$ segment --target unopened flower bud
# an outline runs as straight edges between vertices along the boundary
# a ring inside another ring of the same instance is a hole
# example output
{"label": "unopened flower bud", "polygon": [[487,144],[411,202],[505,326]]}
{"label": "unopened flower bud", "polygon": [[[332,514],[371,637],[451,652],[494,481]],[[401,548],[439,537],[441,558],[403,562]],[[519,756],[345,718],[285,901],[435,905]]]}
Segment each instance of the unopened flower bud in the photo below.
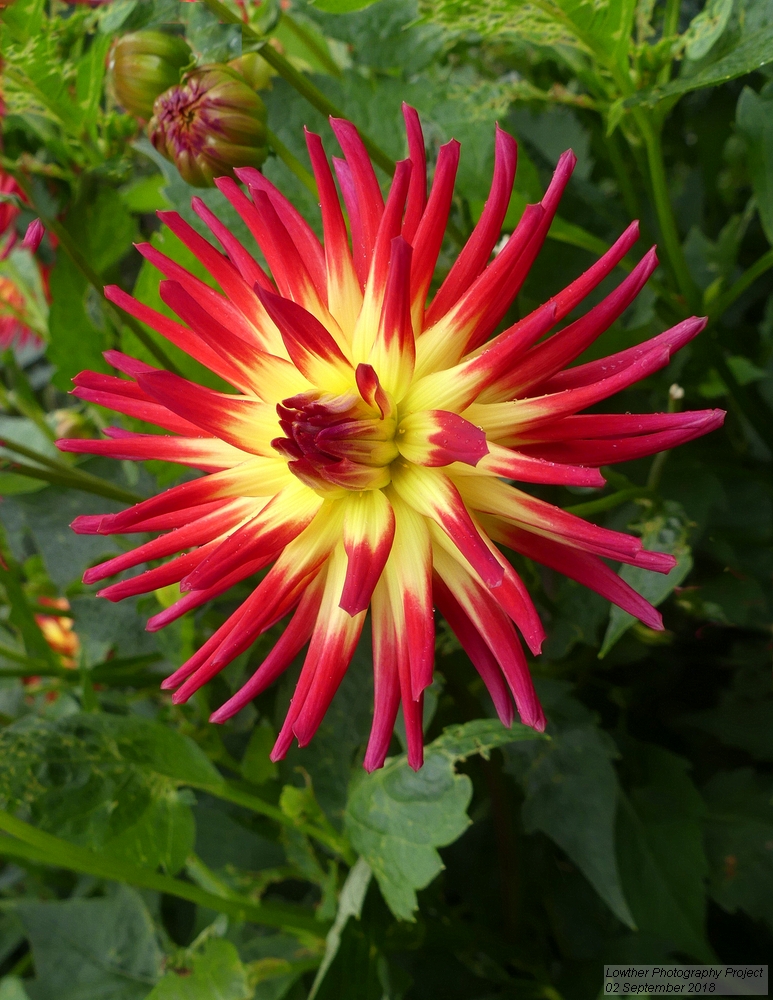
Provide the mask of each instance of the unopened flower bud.
{"label": "unopened flower bud", "polygon": [[155,99],[170,87],[179,82],[181,71],[192,62],[192,53],[185,39],[179,36],[155,30],[146,30],[127,34],[119,39],[112,49],[109,66],[114,93],[119,104],[130,114],[146,119],[152,116]]}
{"label": "unopened flower bud", "polygon": [[39,247],[45,232],[43,224],[39,218],[35,218],[28,226],[23,240],[21,246],[24,249],[28,249],[35,253]]}
{"label": "unopened flower bud", "polygon": [[195,186],[211,186],[217,176],[233,175],[233,168],[241,166],[260,166],[266,158],[266,110],[263,102],[238,73],[224,65],[215,64],[201,67],[187,74],[182,84],[172,87],[156,99],[153,117],[148,126],[148,134],[156,149],[175,164],[184,180]]}
{"label": "unopened flower bud", "polygon": [[251,88],[257,91],[271,88],[271,77],[276,73],[258,52],[250,52],[230,61],[227,65],[240,74]]}

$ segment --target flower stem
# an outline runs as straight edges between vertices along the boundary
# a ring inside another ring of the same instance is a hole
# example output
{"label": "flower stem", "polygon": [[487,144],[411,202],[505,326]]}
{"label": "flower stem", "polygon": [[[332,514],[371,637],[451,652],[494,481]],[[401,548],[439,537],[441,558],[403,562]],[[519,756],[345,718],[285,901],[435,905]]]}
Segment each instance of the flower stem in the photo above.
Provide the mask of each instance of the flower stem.
{"label": "flower stem", "polygon": [[[647,488],[653,491],[657,490],[661,480],[664,467],[670,453],[670,449],[656,453],[654,458],[647,479]],[[673,413],[678,411],[681,405],[681,401],[684,397],[684,390],[675,383],[670,386],[669,393],[668,412]]]}
{"label": "flower stem", "polygon": [[44,832],[4,811],[0,811],[0,829],[11,836],[0,839],[0,854],[124,883],[172,895],[242,920],[264,925],[323,936],[328,928],[327,924],[293,906],[274,903],[257,903],[233,893],[223,896],[206,891],[193,884],[78,846],[60,838]]}
{"label": "flower stem", "polygon": [[297,830],[316,840],[341,857],[347,864],[352,865],[356,860],[356,856],[346,840],[334,831],[328,831],[308,823],[297,823],[279,808],[250,793],[243,791],[228,783],[224,782],[218,786],[191,785],[219,798],[273,819],[281,824]]}
{"label": "flower stem", "polygon": [[759,277],[773,267],[773,249],[770,249],[743,273],[734,284],[716,299],[709,309],[709,316],[710,322],[716,321],[743,293]]}
{"label": "flower stem", "polygon": [[[243,34],[260,43],[260,55],[302,96],[324,115],[338,118],[345,117],[344,112],[335,105],[284,57],[268,44],[265,38],[243,23],[239,17],[218,0],[203,0],[203,2],[222,23],[240,24]],[[361,138],[372,159],[390,176],[394,173],[395,163],[363,130],[359,130]]]}
{"label": "flower stem", "polygon": [[688,309],[699,309],[701,297],[689,271],[679,236],[668,189],[662,146],[660,130],[642,109],[636,109],[635,116],[645,147],[655,208],[666,254],[680,291],[686,302]]}
{"label": "flower stem", "polygon": [[651,490],[647,487],[631,487],[592,501],[568,506],[562,509],[579,516],[588,517],[612,509],[630,500],[651,495]]}
{"label": "flower stem", "polygon": [[318,191],[316,183],[312,175],[283,143],[273,131],[267,128],[266,132],[269,144],[278,158],[282,160],[291,172],[311,193],[314,197],[318,199]]}
{"label": "flower stem", "polygon": [[323,46],[321,46],[308,29],[287,13],[283,11],[280,16],[281,23],[285,24],[290,31],[308,48],[331,75],[341,78],[342,73],[340,68]]}
{"label": "flower stem", "polygon": [[[133,504],[141,501],[145,498],[133,492],[114,485],[103,479],[70,467],[63,466],[59,469],[46,469],[28,465],[23,463],[12,462],[10,470],[26,477],[47,482],[53,485],[59,485],[84,491],[110,499]],[[6,443],[5,447],[11,450],[17,451],[18,447]]]}

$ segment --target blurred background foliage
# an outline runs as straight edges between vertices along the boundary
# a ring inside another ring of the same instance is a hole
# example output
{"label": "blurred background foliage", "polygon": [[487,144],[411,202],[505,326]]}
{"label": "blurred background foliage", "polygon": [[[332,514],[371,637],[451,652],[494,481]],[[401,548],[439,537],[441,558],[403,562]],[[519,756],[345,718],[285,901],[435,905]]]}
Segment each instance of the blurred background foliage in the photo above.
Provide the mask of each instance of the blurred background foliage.
{"label": "blurred background foliage", "polygon": [[[577,998],[598,995],[603,961],[761,962],[773,959],[773,693],[771,683],[773,443],[773,9],[767,0],[402,0],[304,0],[179,3],[175,0],[118,0],[98,5],[16,0],[2,11],[2,192],[0,446],[0,593],[0,1000],[209,1000]],[[249,244],[238,218],[217,191],[192,189],[118,104],[104,73],[112,43],[126,32],[155,27],[185,35],[199,65],[263,50],[275,73],[261,92],[273,138],[264,170],[318,228],[316,200],[304,183],[304,123],[334,143],[323,112],[334,105],[375,142],[383,168],[405,153],[399,102],[413,103],[421,114],[431,158],[451,135],[462,141],[462,160],[439,280],[482,210],[492,171],[495,120],[519,138],[518,175],[505,229],[510,232],[527,201],[539,199],[559,153],[571,145],[579,161],[553,229],[514,308],[524,313],[582,273],[635,216],[642,221],[639,255],[657,241],[662,266],[630,309],[581,360],[629,347],[694,312],[709,315],[709,327],[666,370],[627,391],[615,410],[643,411],[720,405],[729,411],[724,429],[677,451],[609,470],[605,490],[545,488],[540,495],[606,525],[642,534],[648,547],[675,552],[680,564],[665,580],[626,568],[626,579],[662,608],[667,631],[654,633],[575,584],[521,559],[520,566],[549,630],[545,653],[531,665],[549,720],[549,741],[496,723],[484,688],[448,630],[439,632],[436,679],[426,714],[427,763],[417,775],[407,769],[397,729],[390,764],[368,777],[360,767],[372,711],[369,652],[361,648],[313,744],[274,766],[267,756],[295,680],[289,676],[222,728],[205,720],[256,666],[275,635],[261,641],[182,707],[159,693],[159,680],[213,632],[243,594],[234,592],[154,635],[143,624],[172,594],[108,605],[79,581],[85,567],[122,548],[122,541],[70,533],[73,516],[113,509],[179,480],[179,468],[155,461],[141,467],[56,453],[54,437],[97,434],[107,415],[66,395],[72,376],[84,368],[108,371],[100,352],[111,346],[216,385],[215,377],[105,301],[100,286],[113,281],[159,309],[156,275],[131,246],[146,238],[195,272],[199,266],[153,214],[171,206],[197,227],[189,200],[196,192]],[[13,240],[38,215],[49,233],[34,256]]]}

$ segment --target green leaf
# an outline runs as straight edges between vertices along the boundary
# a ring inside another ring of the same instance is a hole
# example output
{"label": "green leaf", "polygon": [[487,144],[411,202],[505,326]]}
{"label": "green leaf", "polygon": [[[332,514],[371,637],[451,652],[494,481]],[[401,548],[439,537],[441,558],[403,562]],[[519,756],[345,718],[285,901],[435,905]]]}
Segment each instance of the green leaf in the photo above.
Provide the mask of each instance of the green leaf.
{"label": "green leaf", "polygon": [[49,328],[51,340],[47,353],[49,360],[58,369],[52,379],[53,384],[62,391],[67,392],[72,388],[72,378],[85,369],[106,372],[111,371],[101,354],[112,345],[98,296],[65,253],[59,253],[49,278],[52,300],[49,316]]}
{"label": "green leaf", "polygon": [[35,37],[40,33],[42,27],[45,7],[45,0],[17,0],[17,2],[4,9],[2,17],[4,27],[12,38],[17,41],[22,42]]}
{"label": "green leaf", "polygon": [[456,33],[473,31],[484,36],[517,37],[519,41],[539,46],[549,46],[559,51],[563,45],[599,55],[606,61],[621,62],[629,46],[635,6],[634,0],[597,0],[593,4],[583,0],[544,0],[539,5],[525,0],[497,0],[484,4],[469,0],[423,0],[420,6],[425,17],[438,22]]}
{"label": "green leaf", "polygon": [[708,806],[705,840],[710,869],[710,892],[715,901],[731,913],[741,908],[754,919],[764,918],[773,928],[773,793],[770,779],[755,774],[750,768],[716,774],[702,790]]}
{"label": "green leaf", "polygon": [[376,2],[376,0],[314,0],[314,5],[321,10],[333,14],[343,14],[363,9],[370,6]]}
{"label": "green leaf", "polygon": [[229,941],[221,939],[208,939],[202,952],[192,954],[190,966],[182,969],[168,971],[147,996],[147,1000],[251,1000],[253,993],[248,984],[247,972],[234,945]]}
{"label": "green leaf", "polygon": [[[623,566],[619,575],[655,607],[659,606],[674,589],[681,584],[692,568],[693,562],[690,548],[687,543],[688,525],[686,515],[678,504],[667,500],[662,512],[646,521],[642,526],[642,542],[645,550],[667,552],[675,556],[677,562],[673,569],[666,575],[627,565]],[[635,617],[615,605],[610,608],[609,622],[598,658],[603,658],[636,621]]]}
{"label": "green leaf", "polygon": [[118,262],[131,250],[133,241],[137,239],[137,224],[124,204],[119,192],[113,188],[101,187],[96,193],[92,192],[73,206],[67,220],[70,234],[87,257],[89,265],[101,275]]}
{"label": "green leaf", "polygon": [[71,610],[75,623],[74,627],[80,638],[86,667],[105,662],[111,655],[132,656],[152,653],[158,650],[158,637],[146,631],[147,613],[141,614],[138,607],[138,599],[127,599],[115,604],[88,594],[71,599]]}
{"label": "green leaf", "polygon": [[165,182],[162,174],[158,173],[150,176],[137,179],[120,190],[122,200],[127,209],[134,213],[148,213],[163,209],[168,209],[170,205],[161,190]]}
{"label": "green leaf", "polygon": [[172,874],[182,867],[194,844],[195,828],[189,804],[176,788],[180,784],[217,786],[222,780],[206,756],[193,742],[165,726],[136,717],[78,713],[53,722],[29,716],[2,731],[0,737],[5,763],[0,782],[0,797],[11,807],[24,803],[41,829],[52,831],[77,844],[150,868],[161,866]]}
{"label": "green leaf", "polygon": [[359,919],[366,894],[372,878],[372,870],[361,856],[349,872],[340,893],[337,912],[333,925],[327,935],[325,953],[316,977],[308,996],[308,1000],[314,1000],[329,968],[339,951],[343,932],[350,918]]}
{"label": "green leaf", "polygon": [[405,755],[392,759],[380,770],[353,780],[345,815],[345,827],[352,845],[372,869],[387,903],[397,919],[412,920],[417,905],[416,890],[426,887],[444,866],[436,848],[450,844],[462,834],[470,822],[466,814],[472,792],[470,778],[456,773],[454,763],[476,753],[487,754],[491,749],[519,740],[536,739],[539,734],[517,723],[509,730],[493,719],[476,721],[446,728],[441,736],[426,748],[424,765],[417,773],[409,769]]}
{"label": "green leaf", "polygon": [[253,872],[279,867],[287,861],[281,845],[250,829],[241,823],[229,805],[207,797],[194,807],[196,826],[196,852],[208,867],[218,872],[235,868]]}
{"label": "green leaf", "polygon": [[18,629],[21,634],[27,655],[32,658],[40,660],[52,667],[58,666],[58,661],[45,639],[35,619],[34,613],[19,580],[19,570],[12,564],[4,565],[0,564],[0,583],[3,587],[9,606],[8,621]]}
{"label": "green leaf", "polygon": [[85,568],[99,559],[115,554],[119,549],[114,539],[101,536],[78,536],[72,530],[69,525],[78,514],[89,512],[116,512],[125,506],[117,502],[86,495],[79,491],[51,485],[41,493],[6,498],[0,506],[0,519],[5,529],[13,556],[22,562],[28,555],[30,538],[42,557],[50,578],[58,587],[63,588],[80,576]]}
{"label": "green leaf", "polygon": [[568,695],[568,685],[560,682],[541,683],[537,689],[550,722],[547,730],[552,740],[512,745],[505,750],[507,768],[523,785],[526,797],[522,807],[522,817],[526,832],[542,831],[564,850],[619,919],[630,927],[635,927],[634,919],[623,895],[615,852],[615,822],[618,798],[618,781],[610,760],[619,756],[611,738],[595,725],[588,711]]}
{"label": "green leaf", "polygon": [[76,80],[76,96],[82,111],[84,121],[91,132],[96,132],[94,121],[102,94],[102,84],[105,74],[108,51],[112,40],[107,34],[95,37],[87,52],[78,62]]}
{"label": "green leaf", "polygon": [[702,11],[693,18],[683,38],[687,58],[693,60],[701,59],[707,54],[723,33],[729,21],[734,5],[733,0],[708,0]]}
{"label": "green leaf", "polygon": [[17,910],[28,933],[32,949],[36,977],[25,982],[32,1000],[144,1000],[160,973],[161,958],[152,921],[139,895],[132,889],[120,886],[105,899],[76,899],[59,902],[40,902],[24,901],[17,904]]}
{"label": "green leaf", "polygon": [[702,843],[702,823],[706,808],[688,774],[689,762],[659,747],[639,744],[637,762],[642,770],[628,795],[622,794],[617,827],[617,854],[623,890],[638,928],[667,943],[672,950],[684,952],[700,961],[712,963],[716,960],[705,938],[706,877],[708,866]]}
{"label": "green leaf", "polygon": [[0,1000],[30,1000],[29,995],[24,988],[23,981],[15,976],[5,976],[0,981]]}
{"label": "green leaf", "polygon": [[256,785],[260,785],[277,777],[278,771],[277,765],[269,759],[269,755],[276,739],[276,735],[272,727],[265,721],[253,729],[247,748],[241,762],[241,773],[245,779]]}
{"label": "green leaf", "polygon": [[747,161],[762,226],[769,243],[773,244],[773,90],[768,85],[759,95],[749,87],[744,88],[739,98],[736,113],[736,124],[747,145]]}
{"label": "green leaf", "polygon": [[686,715],[683,721],[715,737],[727,746],[735,747],[762,761],[773,761],[773,700],[771,696],[769,667],[766,663],[761,669],[754,671],[748,668],[738,673],[732,688],[722,694],[719,704],[714,708]]}
{"label": "green leaf", "polygon": [[773,62],[773,14],[767,0],[747,0],[740,24],[740,29],[732,39],[730,50],[722,51],[724,45],[712,44],[712,51],[698,65],[685,61],[683,75],[669,83],[643,90],[623,102],[624,106],[631,107],[640,104],[655,105],[664,100],[676,97],[695,90],[713,87],[753,72]]}

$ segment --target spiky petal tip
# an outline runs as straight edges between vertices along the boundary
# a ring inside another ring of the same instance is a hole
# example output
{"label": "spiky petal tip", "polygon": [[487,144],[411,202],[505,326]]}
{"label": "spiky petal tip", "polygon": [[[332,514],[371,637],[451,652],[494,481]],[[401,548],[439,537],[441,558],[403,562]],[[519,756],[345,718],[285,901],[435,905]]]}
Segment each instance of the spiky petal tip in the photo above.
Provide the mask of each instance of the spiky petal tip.
{"label": "spiky petal tip", "polygon": [[373,729],[364,761],[368,771],[384,764],[399,706],[403,707],[410,765],[422,765],[422,694],[433,678],[434,607],[444,614],[486,685],[505,726],[516,716],[538,730],[545,725],[519,636],[536,655],[545,635],[525,585],[498,545],[536,560],[591,588],[656,629],[660,615],[610,568],[605,559],[668,573],[672,557],[644,551],[640,539],[589,523],[518,488],[516,482],[600,486],[600,465],[649,455],[707,433],[722,424],[723,411],[618,416],[580,413],[668,364],[672,354],[703,329],[704,320],[690,319],[645,343],[597,362],[567,368],[629,306],[657,264],[654,249],[598,304],[566,327],[557,325],[608,277],[638,237],[634,223],[596,264],[548,302],[490,339],[517,294],[545,238],[575,163],[571,151],[563,155],[541,204],[529,206],[499,254],[490,260],[504,220],[515,175],[516,143],[498,129],[492,191],[471,237],[431,301],[426,300],[449,212],[460,149],[453,141],[442,148],[428,193],[423,135],[415,110],[404,107],[410,157],[398,164],[386,201],[358,131],[346,121],[330,122],[345,155],[333,163],[344,206],[318,135],[305,136],[320,197],[324,243],[281,193],[253,167],[215,180],[259,245],[271,275],[198,198],[192,206],[224,251],[220,252],[174,212],[161,217],[212,276],[218,292],[151,246],[139,249],[164,276],[160,295],[180,319],[174,321],[113,287],[106,296],[224,379],[234,392],[219,393],[112,351],[107,358],[127,379],[84,371],[74,380],[78,397],[164,428],[166,436],[110,430],[105,441],[59,441],[62,450],[132,459],[164,458],[206,473],[117,514],[79,518],[73,528],[82,533],[165,533],[86,572],[87,583],[170,556],[171,560],[105,587],[101,594],[112,600],[179,583],[181,598],[149,620],[158,629],[261,570],[266,573],[240,608],[162,686],[183,702],[273,625],[288,617],[283,635],[249,681],[211,717],[223,723],[269,686],[308,644],[297,688],[271,757],[282,757],[294,739],[307,744],[334,696],[371,613],[375,686]]}

